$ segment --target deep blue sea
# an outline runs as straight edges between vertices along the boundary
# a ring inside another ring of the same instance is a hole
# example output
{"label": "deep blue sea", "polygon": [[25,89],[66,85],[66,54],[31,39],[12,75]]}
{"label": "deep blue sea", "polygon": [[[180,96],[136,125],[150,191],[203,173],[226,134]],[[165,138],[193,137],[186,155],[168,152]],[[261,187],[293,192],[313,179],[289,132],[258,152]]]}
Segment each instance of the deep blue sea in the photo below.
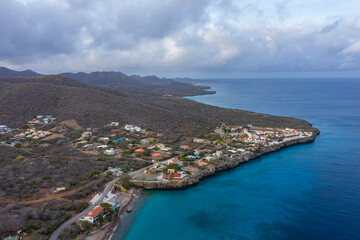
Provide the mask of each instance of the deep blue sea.
{"label": "deep blue sea", "polygon": [[144,197],[116,233],[114,239],[136,240],[141,239],[151,240],[224,239],[253,240],[323,240],[345,240],[360,239],[360,79],[243,79],[239,80],[209,80],[198,83],[210,86],[218,92],[214,95],[195,96],[190,98],[200,102],[223,107],[243,109],[258,112],[306,119],[322,132],[314,143],[289,147],[253,160],[234,169],[222,172],[202,180],[200,184],[182,190],[160,191],[146,191]]}

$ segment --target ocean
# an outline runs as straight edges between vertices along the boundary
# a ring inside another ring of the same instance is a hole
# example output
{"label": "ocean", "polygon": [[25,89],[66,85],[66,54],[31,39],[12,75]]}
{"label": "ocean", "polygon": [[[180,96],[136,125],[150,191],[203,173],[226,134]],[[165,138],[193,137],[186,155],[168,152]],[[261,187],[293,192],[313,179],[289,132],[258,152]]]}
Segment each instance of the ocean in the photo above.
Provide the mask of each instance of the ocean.
{"label": "ocean", "polygon": [[138,239],[155,240],[170,239],[174,240],[195,239],[280,240],[312,239],[321,240],[345,240],[360,239],[360,79],[250,79],[228,80],[202,80],[198,84],[211,86],[217,94],[189,97],[199,102],[223,107],[241,109],[264,113],[306,119],[322,132],[314,142],[302,145],[292,146],[273,153],[262,156],[236,168],[222,172],[202,180],[199,184],[180,190],[158,190],[146,191],[142,200],[137,203],[134,210],[116,232],[113,239],[138,240]]}

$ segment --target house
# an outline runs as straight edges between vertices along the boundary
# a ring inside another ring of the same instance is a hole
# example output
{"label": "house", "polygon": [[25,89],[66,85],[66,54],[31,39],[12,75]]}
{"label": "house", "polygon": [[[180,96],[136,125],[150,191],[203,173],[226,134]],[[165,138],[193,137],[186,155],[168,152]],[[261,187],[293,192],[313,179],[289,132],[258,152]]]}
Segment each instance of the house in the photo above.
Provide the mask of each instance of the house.
{"label": "house", "polygon": [[7,131],[8,128],[7,125],[0,125],[0,132],[3,131]]}
{"label": "house", "polygon": [[133,152],[137,153],[141,153],[145,151],[144,149],[137,149]]}
{"label": "house", "polygon": [[113,127],[118,127],[119,126],[119,122],[111,122],[109,125]]}
{"label": "house", "polygon": [[206,166],[208,163],[201,161],[195,163],[198,165],[201,166]]}
{"label": "house", "polygon": [[119,207],[118,195],[112,193],[108,193],[110,194],[107,194],[103,202],[106,203],[110,204],[112,206],[112,210],[113,210],[118,207]]}
{"label": "house", "polygon": [[102,206],[98,206],[95,208],[86,215],[81,219],[79,220],[83,221],[87,221],[91,223],[95,223],[98,220],[99,216],[100,213],[104,214],[105,210]]}
{"label": "house", "polygon": [[201,149],[196,149],[194,152],[195,155],[201,155],[199,154],[203,153],[210,151],[208,149],[204,149],[200,150]]}
{"label": "house", "polygon": [[87,149],[92,147],[94,145],[92,144],[87,144],[82,147],[85,149]]}
{"label": "house", "polygon": [[160,153],[154,153],[153,152],[152,157],[161,157],[163,155]]}
{"label": "house", "polygon": [[89,137],[93,136],[92,135],[92,132],[87,131],[87,132],[82,133],[81,138],[82,139]]}
{"label": "house", "polygon": [[109,139],[108,137],[101,137],[97,140],[100,141],[106,142],[110,140]]}
{"label": "house", "polygon": [[183,181],[183,180],[187,175],[188,174],[178,173],[174,173],[171,178],[172,181]]}
{"label": "house", "polygon": [[167,173],[171,173],[169,174],[174,173],[175,173],[175,169],[169,169],[168,168]]}
{"label": "house", "polygon": [[188,149],[189,147],[189,145],[181,145],[180,148],[184,149]]}
{"label": "house", "polygon": [[208,157],[205,157],[205,160],[211,162],[209,161],[213,161],[217,159],[215,158],[210,156],[206,156]]}
{"label": "house", "polygon": [[144,131],[144,130],[137,126],[131,125],[125,125],[124,129],[131,132],[137,132]]}
{"label": "house", "polygon": [[56,190],[53,191],[53,193],[57,193],[62,191],[66,191],[66,187],[57,187]]}
{"label": "house", "polygon": [[223,152],[221,151],[216,151],[215,155],[218,157],[219,157],[223,156]]}
{"label": "house", "polygon": [[168,147],[166,147],[166,146],[162,144],[161,146],[160,144],[159,150],[162,151],[167,152],[172,150],[172,148]]}
{"label": "house", "polygon": [[206,141],[203,139],[199,138],[195,138],[194,137],[193,142],[198,143],[203,143]]}
{"label": "house", "polygon": [[118,177],[119,176],[123,173],[121,170],[121,168],[116,168],[108,167],[107,171],[109,171],[113,174]]}
{"label": "house", "polygon": [[111,156],[116,154],[115,150],[112,148],[110,149],[108,149],[104,151],[104,154],[108,155],[112,155]]}
{"label": "house", "polygon": [[178,160],[180,159],[176,158],[178,157],[171,159],[167,161],[167,164],[177,164],[179,166],[183,165],[182,164],[182,162]]}
{"label": "house", "polygon": [[141,139],[140,142],[140,144],[148,144],[149,142],[149,141],[145,139]]}
{"label": "house", "polygon": [[124,141],[124,138],[120,138],[113,141],[117,143],[119,143],[117,142]]}
{"label": "house", "polygon": [[95,147],[101,149],[108,148],[108,145],[101,145],[99,146]]}

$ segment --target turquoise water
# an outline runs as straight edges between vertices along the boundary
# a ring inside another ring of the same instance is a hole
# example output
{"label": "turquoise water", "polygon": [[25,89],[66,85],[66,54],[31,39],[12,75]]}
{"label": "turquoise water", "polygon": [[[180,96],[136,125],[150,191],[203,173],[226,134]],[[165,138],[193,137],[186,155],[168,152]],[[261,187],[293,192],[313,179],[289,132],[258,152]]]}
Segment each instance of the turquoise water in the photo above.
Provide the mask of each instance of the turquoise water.
{"label": "turquoise water", "polygon": [[314,143],[289,147],[277,152],[266,155],[231,170],[225,171],[205,179],[199,184],[182,190],[160,191],[147,191],[143,200],[136,205],[137,209],[118,230],[114,238],[130,240],[137,239],[239,239],[243,240],[264,239],[337,239],[360,239],[360,146],[359,142],[360,130],[360,79],[246,79],[241,80],[214,80],[204,81],[199,84],[212,86],[218,94],[192,97],[193,100],[219,106],[243,109],[279,115],[296,117],[305,119],[321,130],[321,134]]}

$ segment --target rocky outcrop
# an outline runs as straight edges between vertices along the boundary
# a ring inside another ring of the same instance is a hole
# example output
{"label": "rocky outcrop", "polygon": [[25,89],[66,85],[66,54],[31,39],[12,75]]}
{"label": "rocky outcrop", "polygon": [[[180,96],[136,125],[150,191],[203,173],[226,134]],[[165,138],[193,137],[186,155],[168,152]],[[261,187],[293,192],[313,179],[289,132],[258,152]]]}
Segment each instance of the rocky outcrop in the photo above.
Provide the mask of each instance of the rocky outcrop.
{"label": "rocky outcrop", "polygon": [[293,145],[298,144],[302,144],[315,141],[316,136],[321,132],[317,129],[315,129],[312,135],[308,137],[299,138],[286,141],[261,149],[261,151],[257,152],[247,152],[243,154],[240,154],[231,160],[223,161],[216,162],[206,167],[206,169],[202,170],[179,182],[175,181],[166,180],[162,181],[150,181],[136,180],[132,180],[132,182],[135,186],[140,187],[146,189],[176,189],[181,188],[198,183],[202,178],[215,174],[217,172],[233,168],[239,165],[239,164],[247,162],[264,154],[276,151],[282,148]]}

